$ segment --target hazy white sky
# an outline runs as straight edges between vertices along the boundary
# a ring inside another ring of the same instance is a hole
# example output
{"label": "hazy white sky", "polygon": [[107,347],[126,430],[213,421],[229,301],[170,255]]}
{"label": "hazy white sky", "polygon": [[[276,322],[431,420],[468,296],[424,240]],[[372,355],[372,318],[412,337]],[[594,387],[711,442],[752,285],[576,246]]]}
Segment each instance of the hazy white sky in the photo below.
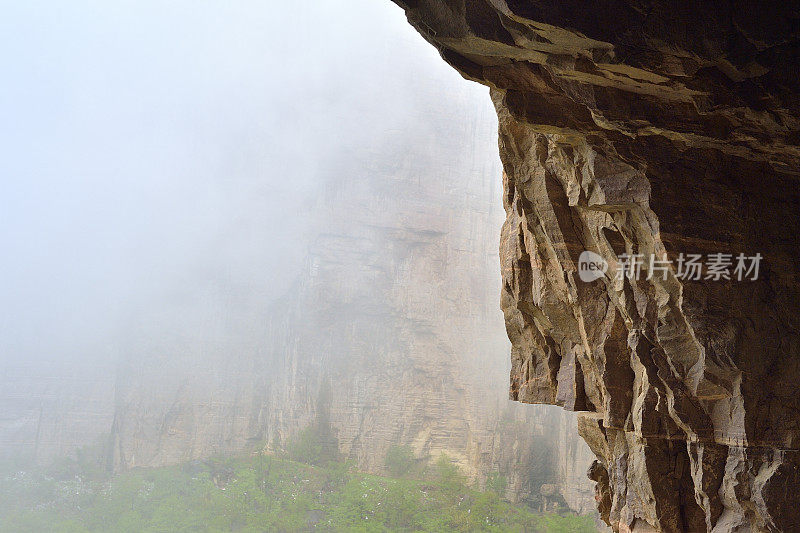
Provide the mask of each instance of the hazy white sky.
{"label": "hazy white sky", "polygon": [[343,150],[367,147],[385,128],[401,127],[415,99],[408,79],[432,75],[452,83],[464,83],[408,25],[401,10],[388,0],[318,0],[306,3],[263,1],[126,1],[0,1],[0,303],[0,362],[109,356],[108,341],[135,309],[172,304],[183,297],[193,306],[192,294],[217,285],[240,287],[267,301],[285,290],[304,254],[301,236],[309,217],[310,197],[326,164]]}

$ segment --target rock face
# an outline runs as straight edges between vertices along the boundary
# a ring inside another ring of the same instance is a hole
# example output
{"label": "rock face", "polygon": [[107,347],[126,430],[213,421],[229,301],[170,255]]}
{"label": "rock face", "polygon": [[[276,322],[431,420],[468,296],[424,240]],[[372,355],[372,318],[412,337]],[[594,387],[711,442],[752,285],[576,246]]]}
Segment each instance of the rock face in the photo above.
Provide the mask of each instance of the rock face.
{"label": "rock face", "polygon": [[[225,289],[221,296],[222,322],[187,328],[192,338],[177,338],[128,359],[119,374],[114,432],[114,464],[117,469],[170,464],[222,454],[284,448],[298,432],[324,416],[337,439],[340,454],[366,471],[383,472],[386,453],[393,444],[409,445],[421,461],[436,460],[443,452],[479,485],[494,471],[506,476],[508,498],[542,502],[541,485],[557,487],[549,502],[564,503],[580,513],[593,513],[593,487],[584,474],[594,456],[575,431],[575,418],[553,409],[513,404],[507,398],[508,345],[499,304],[498,228],[503,219],[501,183],[491,178],[501,172],[494,148],[496,119],[484,96],[465,89],[451,94],[444,109],[431,95],[439,89],[441,80],[418,80],[414,91],[427,95],[408,119],[415,134],[400,128],[373,147],[345,153],[329,164],[320,194],[308,208],[314,219],[306,264],[282,299],[267,310],[241,308],[243,299]],[[242,342],[232,347],[216,345],[214,329],[227,330]],[[144,329],[136,338],[157,337]]]}
{"label": "rock face", "polygon": [[86,446],[104,447],[107,443],[114,412],[114,395],[113,364],[95,362],[91,365],[58,364],[54,362],[49,365],[5,365],[0,376],[0,461],[10,459],[25,462],[33,460],[44,462],[72,453],[78,448]]}
{"label": "rock face", "polygon": [[[504,168],[506,220],[502,232],[503,309],[512,345],[511,397],[522,402],[556,404],[581,413],[580,431],[599,459],[591,471],[602,516],[619,531],[796,531],[800,526],[800,400],[796,385],[800,376],[800,319],[797,256],[800,234],[800,77],[800,10],[796,2],[731,3],[606,1],[602,2],[499,0],[394,0],[407,11],[408,20],[464,77],[489,85],[500,121],[500,152]],[[707,254],[762,255],[758,280],[715,279]],[[610,266],[606,275],[586,283],[578,277],[579,254],[586,249],[599,255]],[[626,257],[638,255],[674,261],[665,271],[645,260],[641,276],[616,276]],[[706,267],[698,280],[679,275],[680,254],[702,254]]]}

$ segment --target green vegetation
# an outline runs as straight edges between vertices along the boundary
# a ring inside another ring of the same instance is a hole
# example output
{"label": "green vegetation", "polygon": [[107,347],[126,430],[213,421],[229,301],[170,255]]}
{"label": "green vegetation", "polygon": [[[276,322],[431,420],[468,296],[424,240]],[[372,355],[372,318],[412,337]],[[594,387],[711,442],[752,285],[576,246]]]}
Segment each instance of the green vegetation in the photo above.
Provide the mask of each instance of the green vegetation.
{"label": "green vegetation", "polygon": [[494,472],[488,475],[485,487],[487,491],[491,492],[501,497],[505,495],[507,486],[507,481],[506,477],[498,472]]}
{"label": "green vegetation", "polygon": [[[92,460],[84,459],[43,472],[13,470],[0,474],[0,532],[182,532],[347,531],[358,532],[409,531],[498,531],[583,533],[596,531],[590,517],[543,515],[503,500],[500,495],[505,489],[505,479],[495,475],[486,493],[470,488],[460,470],[444,455],[414,479],[409,476],[417,464],[401,446],[387,454],[387,463],[397,477],[389,478],[355,472],[345,463],[330,461],[323,465],[316,455],[313,465],[275,456],[258,455],[244,458],[216,459],[164,468],[136,470],[105,479],[99,476]],[[293,444],[300,451],[312,448],[320,441],[319,435],[301,434]],[[83,463],[87,471],[77,472]]]}
{"label": "green vegetation", "polygon": [[386,453],[385,464],[391,476],[397,478],[405,477],[411,475],[416,470],[417,462],[413,451],[410,446],[396,445],[392,445]]}
{"label": "green vegetation", "polygon": [[288,458],[294,461],[319,466],[324,466],[339,459],[338,454],[338,443],[335,437],[332,433],[328,425],[315,423],[310,426],[300,431],[296,437],[288,444],[287,449]]}

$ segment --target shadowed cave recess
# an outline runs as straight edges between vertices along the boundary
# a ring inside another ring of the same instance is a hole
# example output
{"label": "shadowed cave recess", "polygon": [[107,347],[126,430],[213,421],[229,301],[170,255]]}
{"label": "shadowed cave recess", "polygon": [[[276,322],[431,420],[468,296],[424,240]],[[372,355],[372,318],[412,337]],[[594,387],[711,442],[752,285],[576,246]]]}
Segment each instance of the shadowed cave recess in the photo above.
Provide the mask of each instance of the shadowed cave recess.
{"label": "shadowed cave recess", "polygon": [[[406,12],[409,21],[463,77],[489,86],[498,115],[506,216],[500,246],[503,279],[502,304],[512,349],[511,398],[520,402],[554,404],[579,412],[579,431],[598,458],[589,471],[601,517],[617,531],[800,531],[800,442],[798,269],[800,126],[799,48],[800,6],[795,2],[603,1],[598,2],[501,0],[395,0]],[[606,275],[586,283],[577,275],[582,251],[598,253],[613,272],[630,256],[665,257],[673,264],[687,254],[761,257],[759,276],[753,280],[713,276],[706,268],[697,279],[683,277],[672,267],[657,276],[645,261],[640,276]]]}

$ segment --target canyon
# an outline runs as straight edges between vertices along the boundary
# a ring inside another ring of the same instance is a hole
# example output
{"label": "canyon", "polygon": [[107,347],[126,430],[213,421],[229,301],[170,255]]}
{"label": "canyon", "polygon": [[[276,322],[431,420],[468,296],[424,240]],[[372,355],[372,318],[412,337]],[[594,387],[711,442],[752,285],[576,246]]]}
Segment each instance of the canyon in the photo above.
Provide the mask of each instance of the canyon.
{"label": "canyon", "polygon": [[[601,517],[617,531],[796,531],[800,526],[800,409],[796,385],[800,377],[799,296],[797,256],[800,234],[800,99],[799,63],[800,10],[794,2],[725,3],[612,0],[594,3],[511,0],[394,0],[406,13],[409,21],[463,77],[489,86],[498,115],[506,216],[501,232],[502,305],[511,344],[511,397],[519,402],[553,404],[579,413],[579,430],[597,457],[590,470]],[[643,265],[643,276],[618,275],[629,256],[655,257],[679,264],[686,254],[762,257],[757,279],[716,276],[708,269],[687,280],[673,267],[654,275],[653,263]],[[592,251],[609,265],[610,273],[587,283],[578,276],[581,252]]]}

